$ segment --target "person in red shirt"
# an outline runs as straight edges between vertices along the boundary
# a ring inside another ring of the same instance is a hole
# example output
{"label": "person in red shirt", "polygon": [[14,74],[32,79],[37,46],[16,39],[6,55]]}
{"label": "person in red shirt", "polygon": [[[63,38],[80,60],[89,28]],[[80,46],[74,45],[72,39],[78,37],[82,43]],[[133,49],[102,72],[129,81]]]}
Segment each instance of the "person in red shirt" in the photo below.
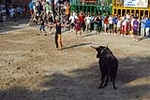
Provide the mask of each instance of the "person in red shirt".
{"label": "person in red shirt", "polygon": [[109,21],[107,16],[105,16],[104,21],[104,26],[105,34],[109,33],[108,32]]}
{"label": "person in red shirt", "polygon": [[78,18],[75,22],[75,29],[77,39],[78,37],[78,32],[80,32],[80,37],[82,34],[81,27],[81,23],[79,19]]}
{"label": "person in red shirt", "polygon": [[84,16],[82,12],[81,11],[78,17],[81,24],[81,26],[83,29],[83,31],[85,31],[85,27]]}

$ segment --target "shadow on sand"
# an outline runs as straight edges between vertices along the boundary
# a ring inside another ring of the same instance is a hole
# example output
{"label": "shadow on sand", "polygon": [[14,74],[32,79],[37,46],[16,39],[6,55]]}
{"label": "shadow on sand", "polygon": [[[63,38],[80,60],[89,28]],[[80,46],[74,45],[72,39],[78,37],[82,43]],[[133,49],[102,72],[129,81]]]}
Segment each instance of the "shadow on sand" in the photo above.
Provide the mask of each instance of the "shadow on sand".
{"label": "shadow on sand", "polygon": [[68,49],[74,48],[87,45],[90,45],[92,43],[78,43],[80,44],[71,45],[73,46],[64,47],[63,50]]}
{"label": "shadow on sand", "polygon": [[[116,83],[118,87],[118,90],[113,90],[112,86],[109,82],[108,86],[103,89],[99,89],[97,88],[100,82],[100,74],[98,68],[98,62],[95,62],[90,65],[85,69],[79,69],[68,72],[68,73],[73,74],[72,76],[68,75],[65,75],[60,72],[61,73],[54,73],[51,75],[43,77],[49,79],[40,85],[40,87],[45,87],[49,88],[48,90],[40,91],[30,91],[29,89],[22,87],[18,86],[11,88],[7,90],[0,90],[0,100],[138,100],[142,100],[142,98],[150,96],[150,90],[149,92],[150,86],[150,84],[143,84],[146,82],[141,83],[141,85],[127,86],[125,86],[125,85],[138,79],[150,77],[150,57],[144,58],[138,58],[126,57],[128,58],[119,59],[119,68]],[[148,100],[150,99],[146,99],[144,100]]]}

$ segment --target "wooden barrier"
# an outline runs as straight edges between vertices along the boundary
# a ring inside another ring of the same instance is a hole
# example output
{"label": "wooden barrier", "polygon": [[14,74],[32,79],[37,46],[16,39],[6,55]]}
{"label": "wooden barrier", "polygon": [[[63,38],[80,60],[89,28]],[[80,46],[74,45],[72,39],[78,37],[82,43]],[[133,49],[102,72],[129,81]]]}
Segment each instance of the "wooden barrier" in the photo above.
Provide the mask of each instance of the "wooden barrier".
{"label": "wooden barrier", "polygon": [[134,8],[120,7],[113,7],[113,9],[112,10],[114,11],[112,11],[114,15],[115,14],[118,14],[122,16],[124,13],[132,13],[140,15],[138,16],[148,15],[149,17],[150,13],[150,9],[146,8],[145,9],[143,8]]}

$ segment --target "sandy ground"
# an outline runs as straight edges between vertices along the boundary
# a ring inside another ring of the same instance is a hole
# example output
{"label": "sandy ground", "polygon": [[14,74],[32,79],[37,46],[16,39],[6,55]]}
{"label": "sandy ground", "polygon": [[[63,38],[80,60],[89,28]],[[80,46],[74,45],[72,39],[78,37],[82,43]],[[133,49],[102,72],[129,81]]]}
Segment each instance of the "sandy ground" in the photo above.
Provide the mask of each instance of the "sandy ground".
{"label": "sandy ground", "polygon": [[[28,27],[28,25],[26,24],[7,28],[0,31],[0,96],[0,100],[150,100],[150,38],[142,40],[138,42],[132,41],[133,37],[129,36],[124,37],[113,35],[105,35],[102,33],[98,34],[90,33],[83,34],[83,36],[77,39],[73,32],[63,32],[62,36],[63,38],[63,50],[59,51],[55,48],[54,41],[54,34],[49,34],[48,36],[44,36],[44,33],[39,36],[36,35],[38,31],[36,28]],[[113,52],[119,60],[119,68],[116,83],[118,90],[113,90],[111,82],[109,82],[108,86],[103,89],[98,89],[100,81],[100,74],[98,66],[98,60],[96,57],[96,52],[90,47],[91,43],[98,45],[108,45]]]}

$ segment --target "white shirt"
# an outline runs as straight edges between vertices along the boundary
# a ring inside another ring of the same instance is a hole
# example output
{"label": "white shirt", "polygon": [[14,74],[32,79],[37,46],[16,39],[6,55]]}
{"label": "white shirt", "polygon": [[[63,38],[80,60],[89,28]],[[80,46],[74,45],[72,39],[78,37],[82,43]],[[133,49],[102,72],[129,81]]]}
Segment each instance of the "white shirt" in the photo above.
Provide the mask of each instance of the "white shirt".
{"label": "white shirt", "polygon": [[130,19],[130,15],[127,14],[126,17],[128,19]]}
{"label": "white shirt", "polygon": [[85,17],[84,21],[85,19],[86,21],[86,23],[89,24],[90,22],[90,17],[89,16]]}
{"label": "white shirt", "polygon": [[52,0],[46,0],[46,2],[49,2],[50,5],[52,2]]}
{"label": "white shirt", "polygon": [[74,16],[70,16],[69,19],[71,22],[72,23],[74,23],[75,19],[75,17]]}
{"label": "white shirt", "polygon": [[56,5],[58,1],[59,0],[54,0],[54,4]]}
{"label": "white shirt", "polygon": [[127,19],[123,17],[122,18],[122,25],[126,25],[127,23]]}
{"label": "white shirt", "polygon": [[117,26],[117,27],[121,27],[121,22],[123,21],[119,20],[118,19]]}
{"label": "white shirt", "polygon": [[13,8],[11,8],[9,12],[10,12],[11,15],[15,14],[15,9]]}
{"label": "white shirt", "polygon": [[108,20],[109,20],[109,24],[113,24],[113,17],[110,16]]}

